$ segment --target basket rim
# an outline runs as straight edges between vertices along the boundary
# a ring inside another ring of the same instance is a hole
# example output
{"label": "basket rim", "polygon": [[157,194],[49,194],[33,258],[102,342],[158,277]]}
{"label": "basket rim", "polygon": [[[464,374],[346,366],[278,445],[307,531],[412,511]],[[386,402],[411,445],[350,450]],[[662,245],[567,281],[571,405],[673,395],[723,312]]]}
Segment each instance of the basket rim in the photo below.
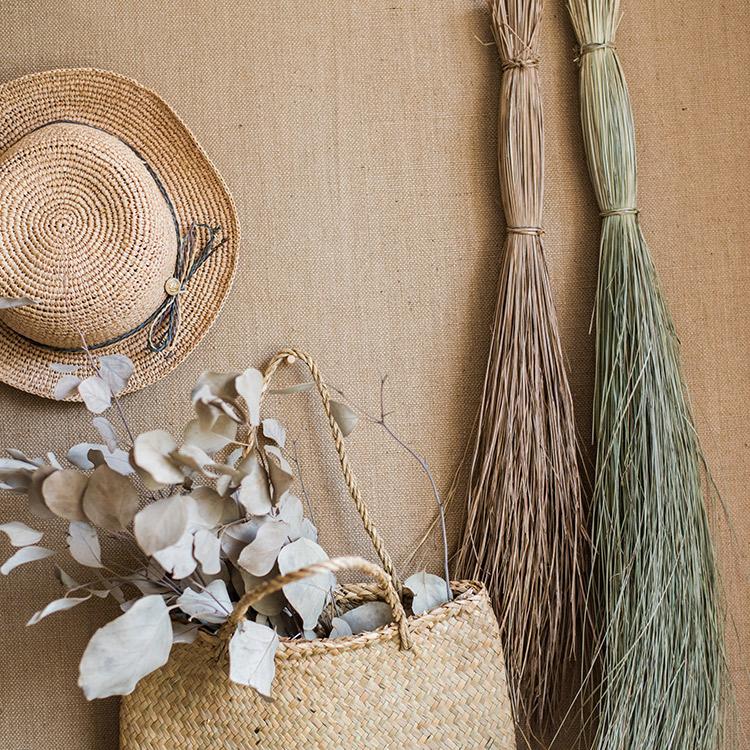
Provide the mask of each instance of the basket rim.
{"label": "basket rim", "polygon": [[[391,640],[398,640],[398,626],[393,622],[375,630],[334,639],[320,639],[309,641],[281,638],[279,648],[276,654],[277,659],[295,659],[314,655],[344,652]],[[468,607],[475,607],[483,603],[490,604],[485,585],[475,580],[451,580],[450,584],[454,599],[420,615],[408,615],[407,622],[412,633],[428,630],[443,621],[463,614]],[[359,591],[375,593],[380,590],[377,585],[366,583],[362,584],[347,584],[340,586],[337,590],[354,595],[355,602]],[[210,646],[219,646],[221,642],[216,634],[200,630],[196,642],[201,641]],[[363,598],[363,602],[374,600]]]}

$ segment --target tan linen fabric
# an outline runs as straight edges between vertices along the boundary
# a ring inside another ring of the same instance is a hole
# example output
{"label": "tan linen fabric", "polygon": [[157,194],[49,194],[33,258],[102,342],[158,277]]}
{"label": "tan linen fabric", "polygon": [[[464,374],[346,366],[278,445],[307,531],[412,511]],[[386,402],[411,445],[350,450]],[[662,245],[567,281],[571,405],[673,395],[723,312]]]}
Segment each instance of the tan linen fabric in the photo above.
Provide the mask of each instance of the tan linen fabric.
{"label": "tan linen fabric", "polygon": [[[440,486],[447,489],[462,452],[478,402],[494,300],[502,224],[494,160],[499,67],[481,0],[305,0],[222,2],[134,0],[5,0],[0,9],[0,79],[53,67],[88,65],[117,70],[157,90],[186,121],[224,176],[236,199],[244,233],[237,283],[217,324],[185,365],[158,384],[123,401],[137,430],[161,425],[178,434],[189,412],[187,393],[202,368],[233,369],[261,363],[283,344],[310,349],[331,381],[368,409],[377,410],[379,375],[389,374],[387,397],[393,427],[428,456]],[[750,12],[744,0],[728,0],[718,8],[696,0],[657,3],[625,0],[618,46],[631,89],[637,123],[642,219],[683,344],[685,370],[705,450],[738,534],[726,556],[728,591],[741,642],[750,637],[747,579],[750,518],[747,513],[750,332],[748,241]],[[87,605],[25,630],[24,621],[60,591],[39,568],[18,569],[0,585],[0,750],[115,750],[116,701],[87,704],[75,684],[78,660],[88,637],[103,620],[101,606]],[[547,135],[546,246],[583,443],[589,445],[593,344],[588,332],[594,294],[599,223],[581,149],[572,33],[562,1],[549,1],[543,26],[542,69]],[[420,468],[374,426],[364,426],[351,439],[351,451],[375,517],[397,560],[403,560],[430,521],[434,505]],[[322,539],[331,552],[370,553],[341,487],[315,401],[296,395],[282,409],[298,442],[305,480],[312,487]],[[0,444],[37,452],[95,437],[82,408],[43,401],[0,386]],[[22,499],[4,495],[0,519],[25,519]],[[738,667],[740,712],[750,711],[746,673]],[[450,519],[453,540],[461,524],[458,504]],[[430,563],[437,565],[438,547],[429,547]]]}

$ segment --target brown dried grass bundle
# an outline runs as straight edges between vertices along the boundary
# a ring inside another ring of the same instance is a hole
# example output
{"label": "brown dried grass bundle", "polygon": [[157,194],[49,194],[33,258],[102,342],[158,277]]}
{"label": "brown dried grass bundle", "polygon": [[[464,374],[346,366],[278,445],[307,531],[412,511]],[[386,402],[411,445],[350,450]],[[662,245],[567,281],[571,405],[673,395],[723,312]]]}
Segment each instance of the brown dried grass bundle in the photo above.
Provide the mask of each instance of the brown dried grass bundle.
{"label": "brown dried grass bundle", "polygon": [[582,567],[585,537],[573,405],[564,364],[542,240],[543,174],[543,120],[538,68],[538,37],[543,3],[539,0],[493,0],[492,26],[503,69],[499,102],[498,149],[502,203],[508,227],[499,282],[499,292],[475,447],[469,477],[468,516],[457,564],[458,574],[486,582],[500,620],[515,715],[519,725],[549,722],[563,688],[563,664],[574,650],[578,637],[576,622],[584,601]]}

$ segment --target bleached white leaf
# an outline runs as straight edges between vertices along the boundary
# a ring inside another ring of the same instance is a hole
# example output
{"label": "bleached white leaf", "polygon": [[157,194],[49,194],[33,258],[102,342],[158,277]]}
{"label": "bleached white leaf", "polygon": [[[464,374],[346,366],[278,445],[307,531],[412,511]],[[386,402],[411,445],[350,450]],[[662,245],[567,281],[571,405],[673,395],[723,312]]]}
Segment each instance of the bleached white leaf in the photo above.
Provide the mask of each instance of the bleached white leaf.
{"label": "bleached white leaf", "polygon": [[314,524],[308,518],[303,518],[299,531],[299,536],[310,540],[316,542],[318,538],[318,531]]}
{"label": "bleached white leaf", "polygon": [[233,502],[222,497],[214,490],[206,485],[194,488],[186,498],[185,502],[188,513],[188,522],[191,527],[211,529],[226,522],[225,518],[230,514],[227,506],[234,506]]}
{"label": "bleached white leaf", "polygon": [[235,378],[235,387],[239,395],[243,397],[247,406],[248,412],[248,416],[251,426],[258,426],[260,423],[260,403],[264,381],[263,374],[258,370],[254,368],[249,368]]}
{"label": "bleached white leaf", "polygon": [[81,383],[82,382],[80,378],[74,375],[63,375],[56,384],[53,393],[53,398],[56,400],[64,400],[73,394]]}
{"label": "bleached white leaf", "polygon": [[216,415],[217,410],[222,412],[239,424],[242,420],[231,402],[235,400],[237,396],[235,385],[236,374],[209,372],[203,372],[191,394],[192,401],[199,419],[204,429],[210,428]]}
{"label": "bleached white leaf", "polygon": [[37,546],[26,546],[19,549],[0,566],[0,574],[7,575],[14,569],[19,566],[27,563],[43,559],[55,554],[55,551],[45,548]]}
{"label": "bleached white leaf", "polygon": [[210,583],[204,590],[196,591],[189,587],[177,598],[177,603],[181,610],[191,618],[196,618],[207,624],[222,624],[232,612],[233,607],[224,580],[218,579]]}
{"label": "bleached white leaf", "polygon": [[334,617],[331,621],[332,628],[328,638],[332,639],[350,636],[353,634],[350,626],[345,620],[339,617]]}
{"label": "bleached white leaf", "polygon": [[[54,469],[61,470],[64,468],[60,463],[56,456],[54,452],[50,451],[46,453],[47,457],[47,460]],[[39,464],[40,468],[43,466],[43,463]]]}
{"label": "bleached white leaf", "polygon": [[242,463],[243,470],[247,472],[241,481],[237,496],[238,500],[250,515],[260,516],[268,514],[272,509],[272,505],[269,487],[269,481],[265,470],[254,455]]}
{"label": "bleached white leaf", "polygon": [[342,402],[332,400],[330,403],[331,412],[344,437],[348,436],[357,426],[359,419],[358,415],[346,404]]}
{"label": "bleached white leaf", "polygon": [[118,440],[116,432],[110,421],[106,417],[100,416],[92,418],[92,423],[94,427],[99,433],[110,452],[116,451],[118,447]]}
{"label": "bleached white leaf", "polygon": [[28,306],[34,306],[39,304],[39,301],[23,296],[25,297],[12,298],[0,297],[0,310],[15,309]]}
{"label": "bleached white leaf", "polygon": [[168,609],[161,596],[146,596],[138,600],[122,615],[96,631],[87,646],[81,661],[78,683],[88,700],[130,693],[140,679],[167,663],[172,644],[172,627]]}
{"label": "bleached white leaf", "polygon": [[172,620],[173,634],[173,644],[180,644],[178,643],[190,644],[195,641],[199,632],[201,626],[200,623],[184,623]]}
{"label": "bleached white leaf", "polygon": [[279,509],[278,518],[289,525],[289,535],[293,542],[301,537],[305,536],[302,532],[302,526],[304,518],[304,511],[302,503],[299,498],[287,491],[283,496],[279,505]]}
{"label": "bleached white leaf", "polygon": [[70,523],[68,534],[66,539],[70,553],[74,560],[87,567],[102,568],[100,543],[96,529],[89,522],[75,522]]}
{"label": "bleached white leaf", "polygon": [[80,443],[71,447],[67,453],[67,458],[72,464],[81,469],[89,470],[95,467],[88,455],[90,450],[96,448],[105,448],[104,444]]}
{"label": "bleached white leaf", "polygon": [[36,624],[41,620],[54,613],[62,611],[66,611],[90,599],[92,594],[81,597],[64,597],[53,601],[48,604],[41,610],[36,612],[27,623],[28,626]]}
{"label": "bleached white leaf", "polygon": [[112,394],[109,385],[98,376],[94,375],[80,382],[78,386],[78,392],[82,399],[87,409],[94,414],[99,414],[108,409],[111,405]]}
{"label": "bleached white leaf", "polygon": [[134,370],[133,362],[126,356],[119,354],[101,356],[98,360],[100,376],[108,386],[112,393],[117,394],[124,390]]}
{"label": "bleached white leaf", "polygon": [[279,640],[277,633],[270,628],[249,620],[243,620],[239,624],[230,641],[229,648],[230,678],[233,682],[252,687],[263,695],[270,697],[275,670],[275,654],[278,648]]}
{"label": "bleached white leaf", "polygon": [[54,372],[60,374],[71,374],[76,372],[80,369],[79,365],[73,364],[58,363],[54,363],[50,365],[50,369]]}
{"label": "bleached white leaf", "polygon": [[192,530],[188,529],[176,543],[163,549],[154,552],[153,557],[173,578],[182,579],[191,575],[195,570],[198,565],[193,553],[193,543],[194,539]]}
{"label": "bleached white leaf", "polygon": [[133,523],[134,534],[139,545],[145,554],[150,556],[177,543],[185,533],[188,525],[188,508],[182,496],[177,495],[161,499],[147,505],[136,514]]}
{"label": "bleached white leaf", "polygon": [[277,419],[267,418],[262,421],[262,427],[264,436],[276,443],[280,448],[284,448],[286,440],[286,430]]}
{"label": "bleached white leaf", "polygon": [[11,544],[16,547],[22,547],[35,544],[41,540],[43,536],[43,532],[38,531],[21,522],[15,521],[1,524],[0,525],[0,532],[4,532],[8,537]]}
{"label": "bleached white leaf", "polygon": [[176,450],[177,446],[171,435],[164,430],[154,430],[140,434],[136,437],[132,450],[133,461],[139,474],[152,489],[158,488],[159,486],[182,483],[184,476],[171,457],[172,452]]}
{"label": "bleached white leaf", "polygon": [[[335,576],[330,571],[306,577],[306,578],[297,582],[286,584],[283,588],[284,593],[290,604],[302,618],[304,629],[311,630],[315,628],[332,589],[336,584]],[[328,559],[326,552],[316,543],[304,538],[300,538],[282,548],[278,555],[278,566],[282,575]]]}
{"label": "bleached white leaf", "polygon": [[286,523],[278,521],[269,521],[260,527],[253,541],[243,549],[238,559],[238,565],[253,575],[258,576],[264,576],[271,570],[276,561],[280,550],[287,540],[289,528]]}
{"label": "bleached white leaf", "polygon": [[83,514],[95,525],[111,531],[121,531],[129,526],[139,506],[140,501],[138,493],[129,479],[114,471],[105,464],[97,467],[89,479],[83,495],[82,504]]}
{"label": "bleached white leaf", "polygon": [[44,503],[55,515],[70,521],[85,521],[86,517],[82,508],[82,498],[88,482],[88,477],[74,469],[65,469],[61,471],[56,471],[49,474],[42,483],[41,492]]}
{"label": "bleached white leaf", "polygon": [[200,529],[194,533],[193,551],[194,557],[201,566],[202,571],[208,575],[214,575],[219,573],[221,569],[220,555],[221,547],[219,538],[211,531],[207,529]]}
{"label": "bleached white leaf", "polygon": [[92,454],[96,452],[101,453],[105,463],[114,471],[124,476],[134,474],[134,469],[132,466],[127,452],[120,449],[110,452],[102,445],[102,450],[97,449],[93,449],[89,452]]}
{"label": "bleached white leaf", "polygon": [[65,571],[57,564],[55,567],[55,574],[58,580],[66,590],[77,589],[79,585],[78,582],[74,579]]}
{"label": "bleached white leaf", "polygon": [[422,571],[414,574],[404,581],[404,587],[410,590],[414,595],[412,610],[414,614],[419,615],[429,611],[449,601],[449,591],[444,578]]}
{"label": "bleached white leaf", "polygon": [[74,465],[84,470],[89,470],[105,462],[114,471],[125,476],[134,473],[127,453],[120,449],[111,452],[104,444],[86,443],[79,443],[70,448],[67,454],[67,459]]}
{"label": "bleached white leaf", "polygon": [[12,448],[7,448],[6,451],[12,459],[18,460],[30,465],[36,466],[38,467],[44,464],[43,459],[37,458],[32,458],[22,451]]}
{"label": "bleached white leaf", "polygon": [[304,630],[303,633],[305,640],[310,641],[316,640],[319,638],[318,637],[314,630]]}
{"label": "bleached white leaf", "polygon": [[363,632],[371,632],[382,626],[389,624],[392,620],[392,613],[389,605],[384,602],[377,601],[375,602],[368,602],[352,609],[342,614],[341,617],[349,626],[354,636]]}
{"label": "bleached white leaf", "polygon": [[213,463],[212,458],[203,450],[195,445],[185,444],[170,455],[173,462],[190,471],[198,472],[210,477],[216,476],[209,470]]}
{"label": "bleached white leaf", "polygon": [[23,491],[27,490],[31,483],[32,477],[38,467],[30,462],[13,458],[0,458],[0,484],[3,488]]}

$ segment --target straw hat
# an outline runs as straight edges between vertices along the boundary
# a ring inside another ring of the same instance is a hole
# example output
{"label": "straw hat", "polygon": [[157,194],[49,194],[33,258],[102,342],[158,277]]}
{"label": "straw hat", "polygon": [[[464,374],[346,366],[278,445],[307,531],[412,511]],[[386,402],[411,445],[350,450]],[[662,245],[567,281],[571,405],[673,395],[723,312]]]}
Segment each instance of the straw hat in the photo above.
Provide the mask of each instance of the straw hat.
{"label": "straw hat", "polygon": [[[51,364],[79,364],[81,373],[91,372],[86,353],[81,348],[81,332],[94,356],[119,353],[129,356],[136,367],[128,390],[139,389],[161,378],[186,358],[216,319],[234,277],[239,238],[236,209],[221,177],[181,120],[156,94],[120,75],[92,69],[69,69],[32,74],[0,86],[0,379],[1,382],[50,398],[61,375]],[[25,297],[35,304],[12,307]]]}

